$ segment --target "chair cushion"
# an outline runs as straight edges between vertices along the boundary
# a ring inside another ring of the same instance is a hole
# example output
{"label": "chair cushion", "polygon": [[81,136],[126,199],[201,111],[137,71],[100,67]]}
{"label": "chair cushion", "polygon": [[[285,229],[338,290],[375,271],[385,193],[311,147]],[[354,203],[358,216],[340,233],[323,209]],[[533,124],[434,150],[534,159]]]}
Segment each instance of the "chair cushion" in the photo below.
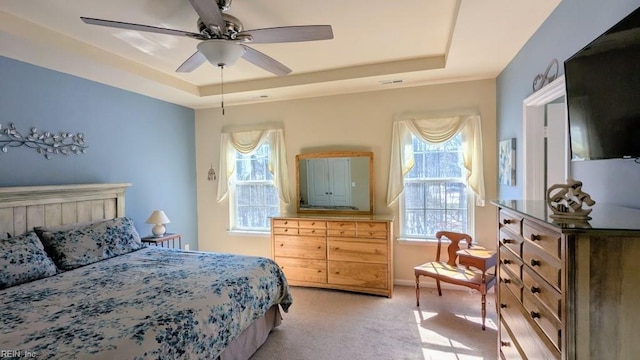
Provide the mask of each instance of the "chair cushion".
{"label": "chair cushion", "polygon": [[[456,283],[456,284],[463,283],[467,283],[471,285],[478,285],[482,284],[482,272],[470,270],[464,267],[452,266],[444,262],[430,262],[414,267],[415,276],[421,275],[438,278],[442,281]],[[491,283],[495,276],[490,274],[485,274],[485,283]]]}

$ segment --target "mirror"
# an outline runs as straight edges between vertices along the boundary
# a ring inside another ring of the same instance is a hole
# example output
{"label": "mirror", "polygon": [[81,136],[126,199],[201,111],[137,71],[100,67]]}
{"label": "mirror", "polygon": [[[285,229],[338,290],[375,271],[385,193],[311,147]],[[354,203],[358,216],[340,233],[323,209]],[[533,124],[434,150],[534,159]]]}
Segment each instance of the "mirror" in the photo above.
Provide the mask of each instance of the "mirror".
{"label": "mirror", "polygon": [[301,154],[296,156],[296,177],[297,211],[300,212],[330,214],[373,214],[373,152],[358,152],[352,151],[350,152],[328,152]]}

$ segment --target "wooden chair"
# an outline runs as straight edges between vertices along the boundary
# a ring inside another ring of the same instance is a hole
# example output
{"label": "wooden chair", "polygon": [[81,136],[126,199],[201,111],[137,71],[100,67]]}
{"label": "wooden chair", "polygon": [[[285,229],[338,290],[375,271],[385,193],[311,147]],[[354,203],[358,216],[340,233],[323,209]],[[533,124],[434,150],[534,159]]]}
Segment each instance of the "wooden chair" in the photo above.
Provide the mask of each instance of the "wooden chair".
{"label": "wooden chair", "polygon": [[[496,253],[480,247],[472,247],[472,238],[469,234],[441,231],[436,234],[438,241],[436,257],[435,261],[430,262],[414,267],[416,282],[416,304],[419,308],[420,287],[419,282],[420,275],[435,278],[439,296],[442,296],[440,281],[467,287],[479,291],[481,295],[482,317],[482,329],[485,330],[486,307],[486,293],[496,283],[495,269],[497,261]],[[451,241],[447,249],[448,261],[439,261],[443,236]],[[462,249],[459,242],[466,241],[466,246]],[[487,274],[487,270],[494,268],[494,274]]]}

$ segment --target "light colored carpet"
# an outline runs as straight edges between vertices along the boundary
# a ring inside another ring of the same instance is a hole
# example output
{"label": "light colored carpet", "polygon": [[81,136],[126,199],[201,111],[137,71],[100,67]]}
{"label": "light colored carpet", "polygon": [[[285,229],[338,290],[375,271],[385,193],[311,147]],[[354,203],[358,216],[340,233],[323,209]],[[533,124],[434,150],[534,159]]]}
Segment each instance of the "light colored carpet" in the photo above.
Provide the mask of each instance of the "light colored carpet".
{"label": "light colored carpet", "polygon": [[421,289],[421,305],[419,309],[415,306],[415,291],[413,287],[395,286],[393,299],[383,297],[320,289],[292,287],[293,304],[288,313],[283,313],[283,323],[272,332],[267,341],[250,360],[306,360],[413,359],[428,360],[497,359],[497,341],[495,301],[494,293],[487,295],[487,330],[481,331],[480,296],[477,292],[466,291],[462,286],[460,291],[443,290],[443,296],[439,297],[436,289],[426,288]]}

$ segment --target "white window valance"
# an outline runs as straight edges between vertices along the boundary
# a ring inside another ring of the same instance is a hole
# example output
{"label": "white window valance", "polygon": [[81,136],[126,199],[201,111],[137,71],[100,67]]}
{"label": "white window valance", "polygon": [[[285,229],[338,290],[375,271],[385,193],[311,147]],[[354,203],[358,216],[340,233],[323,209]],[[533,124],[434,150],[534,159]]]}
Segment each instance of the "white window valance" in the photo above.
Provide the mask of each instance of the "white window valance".
{"label": "white window valance", "polygon": [[467,172],[467,184],[476,196],[476,204],[484,207],[485,194],[483,170],[481,120],[479,115],[461,115],[461,116],[430,118],[415,118],[395,121],[393,125],[391,154],[387,196],[387,205],[391,206],[400,196],[404,188],[404,176],[409,173],[415,164],[412,140],[412,135],[427,142],[436,144],[448,141],[460,132],[462,138],[463,164]]}
{"label": "white window valance", "polygon": [[228,194],[229,183],[235,171],[236,159],[235,157],[236,151],[242,154],[249,154],[254,151],[267,140],[270,146],[270,153],[269,170],[273,175],[274,184],[278,191],[280,200],[286,204],[290,203],[290,199],[288,177],[288,169],[286,159],[286,153],[284,135],[284,129],[268,129],[266,130],[238,131],[224,131],[221,135],[220,152],[219,173],[221,178],[218,183],[217,198],[217,202],[223,201]]}

